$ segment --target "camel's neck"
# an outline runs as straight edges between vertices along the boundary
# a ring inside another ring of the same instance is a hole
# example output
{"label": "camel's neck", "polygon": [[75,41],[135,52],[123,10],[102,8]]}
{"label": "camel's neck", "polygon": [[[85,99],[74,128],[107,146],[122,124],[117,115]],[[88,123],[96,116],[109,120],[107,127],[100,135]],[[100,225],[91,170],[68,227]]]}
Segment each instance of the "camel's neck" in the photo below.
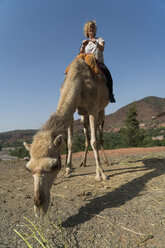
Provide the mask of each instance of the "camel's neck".
{"label": "camel's neck", "polygon": [[62,119],[66,126],[67,127],[69,126],[71,119],[72,121],[73,115],[77,107],[77,104],[79,96],[79,91],[78,87],[75,86],[75,81],[73,85],[68,79],[64,84],[64,85],[61,92],[61,97],[60,97],[56,111],[56,115],[58,115]]}
{"label": "camel's neck", "polygon": [[49,130],[51,129],[52,131],[56,129],[61,129],[62,132],[66,130],[70,124],[73,118],[73,115],[77,107],[77,103],[79,98],[80,86],[80,81],[78,76],[73,70],[73,73],[70,72],[67,76],[61,90],[61,94],[56,111],[49,119],[43,128],[44,129]]}

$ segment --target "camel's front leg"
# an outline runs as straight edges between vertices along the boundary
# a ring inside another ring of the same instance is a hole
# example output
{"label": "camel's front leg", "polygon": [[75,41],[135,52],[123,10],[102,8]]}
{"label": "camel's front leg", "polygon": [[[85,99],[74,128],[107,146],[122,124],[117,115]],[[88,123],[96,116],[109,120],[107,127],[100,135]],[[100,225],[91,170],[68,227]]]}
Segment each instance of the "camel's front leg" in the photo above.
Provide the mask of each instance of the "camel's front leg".
{"label": "camel's front leg", "polygon": [[85,151],[84,156],[80,164],[80,168],[81,166],[86,167],[86,162],[87,156],[89,145],[90,140],[89,133],[89,117],[87,116],[82,116],[81,119],[81,121],[83,125],[85,140]]}
{"label": "camel's front leg", "polygon": [[66,173],[65,175],[66,177],[70,177],[71,176],[70,172],[71,173],[72,164],[72,160],[73,144],[73,121],[68,128],[68,149],[67,158],[66,169]]}
{"label": "camel's front leg", "polygon": [[101,125],[101,123],[98,125],[99,129],[99,143],[101,148],[104,161],[104,165],[105,164],[109,166],[112,164],[108,161],[108,160],[105,154],[104,148],[103,145],[103,124],[104,126],[103,122]]}
{"label": "camel's front leg", "polygon": [[96,175],[95,179],[98,181],[103,180],[101,179],[106,180],[109,178],[104,174],[104,173],[103,169],[101,165],[98,151],[97,140],[96,132],[97,128],[98,119],[92,115],[90,115],[89,118],[90,122],[91,134],[91,145],[94,152],[95,159],[96,163]]}
{"label": "camel's front leg", "polygon": [[101,148],[104,161],[104,164],[108,165],[108,166],[112,164],[108,161],[108,160],[105,154],[103,143],[103,129],[104,125],[105,111],[103,110],[99,112],[99,119],[98,123],[99,135],[99,143]]}

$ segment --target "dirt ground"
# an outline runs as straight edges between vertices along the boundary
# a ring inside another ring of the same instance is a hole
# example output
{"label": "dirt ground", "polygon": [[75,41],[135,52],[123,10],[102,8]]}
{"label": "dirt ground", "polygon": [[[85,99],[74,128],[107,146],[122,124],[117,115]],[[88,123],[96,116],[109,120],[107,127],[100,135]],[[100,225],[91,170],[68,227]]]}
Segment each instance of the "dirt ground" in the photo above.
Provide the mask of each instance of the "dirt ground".
{"label": "dirt ground", "polygon": [[[33,180],[32,175],[25,170],[25,161],[21,160],[0,162],[1,173],[0,176],[0,248],[11,248],[15,247],[20,248],[28,247],[26,243],[14,231],[14,229],[23,235],[33,247],[84,248],[134,248],[138,247],[161,248],[165,248],[165,196],[164,192],[165,186],[165,147],[159,147],[157,148],[151,148],[121,149],[106,151],[107,156],[112,166],[104,166],[105,174],[109,176],[109,180],[102,182],[95,182],[95,163],[92,152],[89,152],[87,164],[85,168],[79,167],[82,157],[82,153],[75,153],[73,159],[73,165],[74,169],[72,178],[65,179],[60,177],[56,179],[51,190],[51,206],[47,215],[43,218],[35,218],[33,211]],[[35,231],[37,236],[41,240],[38,230],[45,237],[44,246],[41,246],[34,235]],[[28,218],[37,228],[37,232],[35,229],[24,217]]]}

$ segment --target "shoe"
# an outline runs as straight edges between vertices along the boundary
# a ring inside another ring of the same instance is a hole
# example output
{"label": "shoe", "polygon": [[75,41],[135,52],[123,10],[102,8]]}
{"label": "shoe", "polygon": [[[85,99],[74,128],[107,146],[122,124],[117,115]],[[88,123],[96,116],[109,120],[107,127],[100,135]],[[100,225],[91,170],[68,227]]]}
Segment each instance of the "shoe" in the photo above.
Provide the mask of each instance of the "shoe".
{"label": "shoe", "polygon": [[114,97],[114,94],[111,94],[110,97],[110,101],[111,103],[115,103],[116,101]]}

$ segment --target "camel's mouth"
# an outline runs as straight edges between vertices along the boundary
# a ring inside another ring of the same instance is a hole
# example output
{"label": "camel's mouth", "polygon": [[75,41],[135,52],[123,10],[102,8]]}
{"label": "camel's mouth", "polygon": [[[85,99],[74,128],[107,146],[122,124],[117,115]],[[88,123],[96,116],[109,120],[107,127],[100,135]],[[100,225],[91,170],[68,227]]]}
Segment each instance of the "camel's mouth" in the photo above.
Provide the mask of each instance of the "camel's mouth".
{"label": "camel's mouth", "polygon": [[36,217],[44,216],[46,213],[44,213],[44,210],[40,207],[36,207],[34,204],[34,213]]}
{"label": "camel's mouth", "polygon": [[44,209],[42,206],[38,207],[34,205],[34,213],[36,217],[41,217],[42,215],[42,217],[46,215],[47,211],[47,209]]}
{"label": "camel's mouth", "polygon": [[49,197],[47,198],[43,197],[41,202],[40,203],[35,200],[35,197],[34,200],[34,212],[36,217],[43,216],[47,213],[49,207],[50,201]]}

